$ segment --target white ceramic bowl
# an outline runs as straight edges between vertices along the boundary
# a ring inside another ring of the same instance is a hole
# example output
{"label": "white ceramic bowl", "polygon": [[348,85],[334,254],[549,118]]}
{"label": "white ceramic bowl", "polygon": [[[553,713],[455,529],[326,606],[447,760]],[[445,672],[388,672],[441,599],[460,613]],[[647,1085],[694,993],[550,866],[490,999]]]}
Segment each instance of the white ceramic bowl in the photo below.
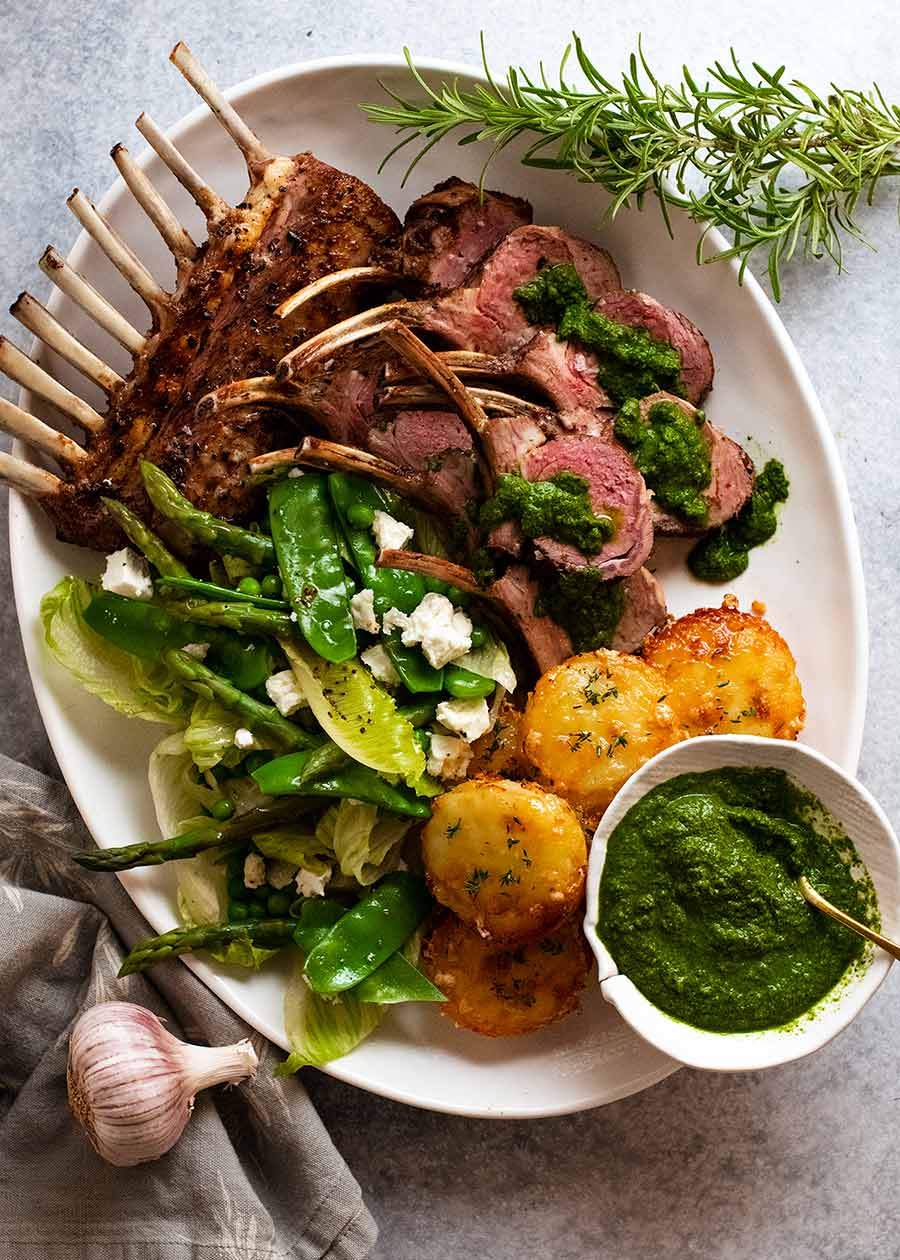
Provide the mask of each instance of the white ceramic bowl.
{"label": "white ceramic bowl", "polygon": [[853,840],[875,887],[884,934],[895,939],[900,931],[900,845],[884,812],[865,788],[831,761],[806,746],[786,741],[746,736],[712,736],[690,739],[657,755],[625,784],[608,808],[595,835],[589,861],[585,931],[598,962],[601,992],[633,1029],[657,1049],[683,1063],[702,1069],[724,1071],[757,1070],[800,1058],[820,1048],[850,1023],[884,980],[893,960],[882,950],[871,946],[854,974],[818,1003],[808,1016],[787,1027],[743,1033],[724,1034],[697,1029],[672,1018],[648,1001],[627,976],[621,973],[600,938],[597,918],[599,890],[610,835],[629,809],[651,789],[678,775],[736,766],[771,767],[781,769],[818,798]]}

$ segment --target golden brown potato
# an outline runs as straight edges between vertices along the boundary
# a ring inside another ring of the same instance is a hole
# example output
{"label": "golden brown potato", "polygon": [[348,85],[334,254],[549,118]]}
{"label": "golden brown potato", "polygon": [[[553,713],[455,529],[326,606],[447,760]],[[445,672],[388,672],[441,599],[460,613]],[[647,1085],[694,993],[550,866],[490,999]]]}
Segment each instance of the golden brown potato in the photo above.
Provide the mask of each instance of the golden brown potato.
{"label": "golden brown potato", "polygon": [[668,702],[691,736],[725,733],[795,739],[804,725],[805,705],[793,655],[782,637],[760,616],[740,611],[734,596],[727,596],[721,608],[701,609],[682,617],[649,638],[644,644],[644,658],[665,676]]}
{"label": "golden brown potato", "polygon": [[450,913],[437,924],[426,942],[423,953],[424,969],[449,1000],[440,1009],[459,1026],[489,1036],[510,1036],[532,1032],[577,1010],[579,992],[584,986],[592,960],[578,920],[571,918],[533,941],[516,945],[498,945],[487,942]]}
{"label": "golden brown potato", "polygon": [[485,937],[504,942],[525,940],[557,924],[579,904],[583,892],[587,858],[585,837],[580,823],[568,803],[534,785],[497,778],[469,779],[433,801],[433,812],[422,833],[422,854],[429,883],[436,898]]}
{"label": "golden brown potato", "polygon": [[528,773],[522,756],[520,730],[522,712],[507,700],[503,703],[493,728],[473,744],[474,755],[468,770],[469,778],[484,775],[498,775],[508,778],[521,778]]}
{"label": "golden brown potato", "polygon": [[575,805],[592,821],[599,816],[625,781],[653,755],[685,737],[665,694],[668,689],[662,674],[639,658],[606,649],[576,656],[544,673],[529,699],[522,724],[523,751],[537,769],[539,779]]}

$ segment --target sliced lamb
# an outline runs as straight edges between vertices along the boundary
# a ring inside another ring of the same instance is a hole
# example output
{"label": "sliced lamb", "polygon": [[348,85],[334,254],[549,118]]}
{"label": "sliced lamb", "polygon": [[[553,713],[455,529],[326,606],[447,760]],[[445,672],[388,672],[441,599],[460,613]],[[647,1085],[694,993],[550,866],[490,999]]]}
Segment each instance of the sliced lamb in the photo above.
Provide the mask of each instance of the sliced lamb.
{"label": "sliced lamb", "polygon": [[558,429],[549,414],[545,419],[541,413],[524,412],[518,414],[493,418],[480,435],[480,441],[485,457],[496,475],[518,472],[529,455],[543,445]]}
{"label": "sliced lamb", "polygon": [[461,285],[471,270],[515,228],[532,222],[532,208],[526,200],[491,190],[481,192],[475,184],[451,177],[414,201],[405,215],[401,246],[403,273],[427,286],[447,291]]}
{"label": "sliced lamb", "polygon": [[370,427],[367,437],[367,450],[388,461],[424,474],[433,492],[441,497],[454,515],[463,515],[468,503],[478,498],[482,492],[479,462],[470,433],[456,412],[443,410],[411,410],[397,412]]}
{"label": "sliced lamb", "polygon": [[623,581],[624,604],[622,614],[610,646],[617,651],[629,653],[635,652],[653,629],[664,623],[668,615],[664,592],[660,584],[650,571],[643,567]]}
{"label": "sliced lamb", "polygon": [[687,399],[697,405],[713,387],[714,363],[708,342],[702,333],[685,315],[666,307],[649,295],[628,289],[605,297],[596,305],[599,312],[617,323],[646,330],[654,338],[670,345],[680,354],[682,362],[681,380]]}
{"label": "sliced lamb", "polygon": [[[752,461],[740,445],[706,420],[700,429],[709,450],[712,473],[710,485],[702,494],[708,505],[707,519],[703,527],[692,524],[669,512],[653,502],[653,524],[657,533],[667,536],[694,536],[721,525],[739,511],[751,494],[754,480],[754,467]],[[663,391],[640,400],[640,415],[646,420],[652,407],[661,402],[675,403],[689,418],[698,416],[697,409],[684,400]]]}
{"label": "sliced lamb", "polygon": [[529,323],[514,296],[514,291],[530,280],[546,265],[570,264],[576,267],[591,298],[596,300],[621,289],[621,280],[614,262],[606,251],[583,240],[572,236],[555,226],[527,226],[511,232],[485,262],[480,279],[478,306],[504,333],[504,349],[512,349],[528,340],[533,333],[533,326]]}
{"label": "sliced lamb", "polygon": [[549,617],[535,614],[535,604],[540,594],[540,588],[536,579],[524,565],[514,565],[489,588],[491,596],[501,603],[524,639],[540,673],[563,661],[574,653],[569,634]]}
{"label": "sliced lamb", "polygon": [[559,413],[563,429],[605,437],[611,435],[614,405],[597,380],[597,363],[593,356],[575,343],[562,341],[550,332],[540,330],[508,361],[510,374],[522,378],[548,398]]}
{"label": "sliced lamb", "polygon": [[607,578],[624,577],[634,573],[642,566],[652,548],[653,534],[650,496],[643,480],[621,446],[590,437],[567,435],[548,442],[531,454],[523,466],[523,474],[531,481],[547,480],[563,472],[573,473],[587,480],[592,508],[596,515],[610,514],[615,522],[616,532],[597,555],[588,556],[573,545],[548,538],[534,539],[537,554],[559,568],[599,568]]}

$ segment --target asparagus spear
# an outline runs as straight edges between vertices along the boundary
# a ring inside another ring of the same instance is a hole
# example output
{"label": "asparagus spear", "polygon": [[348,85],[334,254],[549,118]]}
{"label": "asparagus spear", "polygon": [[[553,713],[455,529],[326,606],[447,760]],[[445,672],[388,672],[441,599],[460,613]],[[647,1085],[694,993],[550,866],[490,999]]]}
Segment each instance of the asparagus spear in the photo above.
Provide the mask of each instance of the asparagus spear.
{"label": "asparagus spear", "polygon": [[291,943],[296,925],[292,920],[273,919],[226,924],[215,924],[175,929],[160,936],[148,939],[134,947],[124,960],[118,974],[122,977],[142,971],[156,963],[189,952],[226,946],[234,942],[246,941],[258,948],[277,948]]}
{"label": "asparagus spear", "polygon": [[306,801],[295,799],[290,802],[280,801],[251,810],[239,817],[222,824],[210,819],[189,831],[165,840],[147,841],[103,850],[97,849],[77,852],[72,856],[84,868],[97,871],[119,871],[135,867],[161,864],[167,861],[190,857],[221,844],[248,839],[257,832],[275,823],[294,818],[309,806]]}
{"label": "asparagus spear", "polygon": [[191,597],[181,600],[165,600],[165,610],[174,616],[196,623],[222,627],[249,634],[263,634],[288,638],[297,638],[297,626],[286,612],[257,607],[250,603],[235,601],[211,601]]}
{"label": "asparagus spear", "polygon": [[255,564],[274,570],[276,566],[274,545],[268,536],[255,533],[220,519],[196,507],[182,495],[172,480],[160,469],[148,461],[141,461],[140,468],[146,491],[155,508],[162,514],[179,525],[196,540],[220,553],[239,556]]}
{"label": "asparagus spear", "polygon": [[156,533],[149,528],[144,521],[120,501],[104,497],[100,499],[104,506],[131,542],[162,575],[178,578],[190,578],[190,573],[186,566],[171,553]]}
{"label": "asparagus spear", "polygon": [[266,704],[241,691],[228,681],[208,668],[195,658],[181,650],[168,650],[163,655],[164,661],[186,686],[202,697],[217,701],[245,721],[251,731],[269,739],[280,748],[294,750],[318,748],[322,742],[321,738],[310,734],[280,714],[275,706]]}

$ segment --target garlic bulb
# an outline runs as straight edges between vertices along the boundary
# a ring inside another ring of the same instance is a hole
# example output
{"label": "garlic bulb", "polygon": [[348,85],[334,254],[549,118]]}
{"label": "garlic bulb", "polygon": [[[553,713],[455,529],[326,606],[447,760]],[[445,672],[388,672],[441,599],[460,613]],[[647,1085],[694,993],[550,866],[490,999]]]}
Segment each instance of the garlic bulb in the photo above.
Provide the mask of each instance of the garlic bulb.
{"label": "garlic bulb", "polygon": [[190,1117],[196,1092],[213,1085],[255,1076],[258,1058],[248,1039],[226,1047],[205,1047],[183,1043],[173,1036],[153,1013],[138,1005],[119,1001],[98,1004],[79,1017],[70,1037],[67,1076],[69,1104],[99,1155],[116,1166],[131,1166],[159,1158],[176,1143]]}

